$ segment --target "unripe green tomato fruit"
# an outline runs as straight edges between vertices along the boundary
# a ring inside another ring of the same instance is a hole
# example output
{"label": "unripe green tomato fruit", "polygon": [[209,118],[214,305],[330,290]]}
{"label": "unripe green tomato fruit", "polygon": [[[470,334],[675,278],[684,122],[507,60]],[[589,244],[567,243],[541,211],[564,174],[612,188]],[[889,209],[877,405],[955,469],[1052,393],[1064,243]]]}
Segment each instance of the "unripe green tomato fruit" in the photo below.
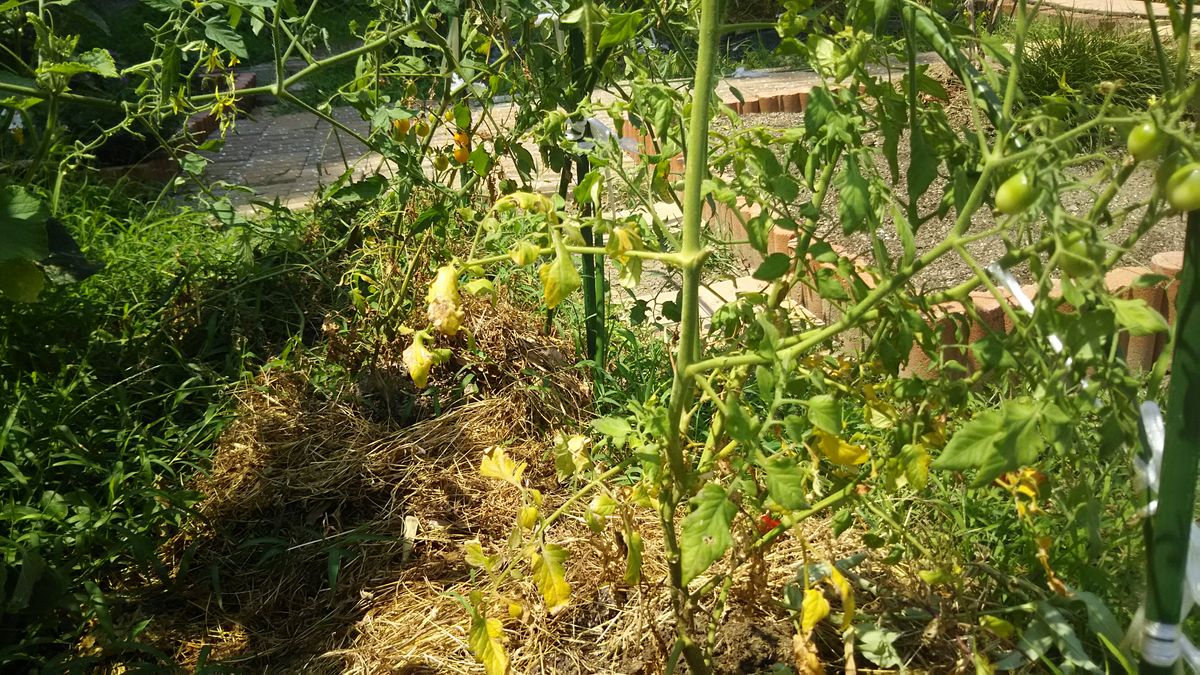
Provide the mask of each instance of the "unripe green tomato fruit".
{"label": "unripe green tomato fruit", "polygon": [[1127,146],[1130,154],[1138,161],[1145,161],[1157,157],[1162,151],[1165,145],[1166,138],[1152,121],[1146,121],[1134,127],[1130,132],[1127,139]]}
{"label": "unripe green tomato fruit", "polygon": [[1028,208],[1036,199],[1037,195],[1031,180],[1026,172],[1020,172],[1007,179],[998,189],[995,196],[995,203],[998,210],[1007,215],[1013,215],[1021,212]]}
{"label": "unripe green tomato fruit", "polygon": [[1063,249],[1057,259],[1060,268],[1068,277],[1075,278],[1087,276],[1095,271],[1096,265],[1092,258],[1089,248],[1085,242],[1081,240],[1073,243]]}
{"label": "unripe green tomato fruit", "polygon": [[1189,211],[1200,209],[1200,162],[1194,162],[1181,167],[1172,174],[1167,183],[1167,199],[1171,206],[1180,211]]}
{"label": "unripe green tomato fruit", "polygon": [[443,153],[439,153],[434,156],[433,163],[435,170],[439,172],[444,171],[449,167],[449,158]]}

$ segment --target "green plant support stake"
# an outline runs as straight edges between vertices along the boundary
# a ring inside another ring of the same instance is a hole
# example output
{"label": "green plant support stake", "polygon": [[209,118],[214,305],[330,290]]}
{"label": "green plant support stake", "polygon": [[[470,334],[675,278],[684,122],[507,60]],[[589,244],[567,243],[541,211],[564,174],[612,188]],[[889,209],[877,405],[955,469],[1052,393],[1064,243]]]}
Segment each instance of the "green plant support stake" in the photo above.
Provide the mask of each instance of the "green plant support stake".
{"label": "green plant support stake", "polygon": [[[1172,636],[1183,622],[1181,615],[1182,594],[1188,556],[1189,536],[1193,518],[1198,461],[1200,457],[1200,306],[1200,210],[1188,213],[1183,262],[1177,299],[1177,323],[1165,417],[1165,435],[1156,514],[1148,518],[1145,530],[1147,557],[1147,586],[1145,608],[1146,629],[1143,636],[1140,673],[1166,675],[1175,671],[1174,661],[1167,662],[1172,651]],[[1162,635],[1166,640],[1153,640],[1152,633]]]}

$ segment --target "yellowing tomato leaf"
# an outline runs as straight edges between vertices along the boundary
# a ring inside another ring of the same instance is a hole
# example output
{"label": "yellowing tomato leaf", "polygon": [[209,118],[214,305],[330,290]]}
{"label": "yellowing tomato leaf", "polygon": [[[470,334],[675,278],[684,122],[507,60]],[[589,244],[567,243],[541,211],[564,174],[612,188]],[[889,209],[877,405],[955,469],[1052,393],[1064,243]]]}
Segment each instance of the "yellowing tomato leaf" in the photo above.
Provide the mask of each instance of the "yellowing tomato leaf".
{"label": "yellowing tomato leaf", "polygon": [[542,265],[539,270],[539,277],[543,286],[544,300],[548,308],[554,308],[582,285],[580,276],[570,255],[564,247],[560,247],[554,260]]}
{"label": "yellowing tomato leaf", "polygon": [[820,455],[836,465],[845,466],[851,466],[865,463],[869,457],[869,453],[865,447],[849,443],[834,435],[828,433],[819,427],[813,431],[816,444],[816,450]]}
{"label": "yellowing tomato leaf", "polygon": [[841,627],[843,631],[850,626],[854,617],[855,611],[855,600],[852,587],[840,571],[835,565],[831,565],[830,570],[829,582],[839,594],[842,604],[843,617]]}
{"label": "yellowing tomato leaf", "polygon": [[485,451],[479,472],[485,477],[495,478],[518,486],[526,466],[525,462],[518,462],[509,457],[502,448],[492,447]]}
{"label": "yellowing tomato leaf", "polygon": [[503,629],[502,624],[498,619],[488,618],[481,614],[476,614],[473,618],[468,637],[468,643],[477,660],[484,666],[486,675],[506,675],[509,671],[509,658],[503,646]]}
{"label": "yellowing tomato leaf", "polygon": [[640,534],[635,531],[631,531],[625,535],[625,541],[627,549],[626,569],[624,579],[625,583],[631,586],[637,585],[641,579],[641,570],[644,545]]}
{"label": "yellowing tomato leaf", "polygon": [[533,559],[533,575],[538,588],[546,603],[548,612],[553,614],[559,611],[569,603],[570,587],[565,578],[565,573],[563,565],[567,557],[567,551],[559,545],[548,544]]}
{"label": "yellowing tomato leaf", "polygon": [[817,624],[829,615],[831,608],[830,604],[819,589],[807,589],[804,594],[802,608],[801,627],[804,634],[810,633]]}

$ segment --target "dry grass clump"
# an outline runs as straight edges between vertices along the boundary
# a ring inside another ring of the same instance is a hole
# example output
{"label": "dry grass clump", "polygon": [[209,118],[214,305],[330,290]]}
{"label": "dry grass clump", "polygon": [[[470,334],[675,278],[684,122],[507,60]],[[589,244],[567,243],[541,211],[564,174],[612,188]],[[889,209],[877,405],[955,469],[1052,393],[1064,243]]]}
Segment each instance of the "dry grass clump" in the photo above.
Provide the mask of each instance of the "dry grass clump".
{"label": "dry grass clump", "polygon": [[[478,589],[490,600],[489,616],[506,617],[510,601],[526,609],[521,619],[505,619],[505,633],[514,673],[661,673],[673,642],[671,603],[656,514],[645,508],[623,514],[646,541],[642,583],[632,588],[623,582],[625,551],[617,522],[595,535],[584,524],[585,497],[545,533],[545,540],[567,548],[571,604],[552,616],[546,612],[519,546],[509,549],[522,496],[518,488],[478,474],[484,449],[501,445],[509,456],[526,463],[525,482],[544,493],[543,514],[562,506],[578,487],[558,483],[548,442],[555,426],[583,418],[588,399],[568,342],[541,336],[530,315],[505,304],[468,300],[468,332],[474,341],[457,349],[457,365],[439,376],[448,379],[465,368],[476,375],[479,391],[435,415],[399,429],[364,410],[361,395],[317,393],[302,373],[269,371],[241,391],[239,416],[221,439],[209,473],[197,481],[197,517],[160,552],[172,580],[169,587],[141,591],[137,613],[153,619],[147,635],[185,669],[212,662],[240,670],[333,673],[481,673],[466,640],[471,621],[462,600]],[[770,548],[762,559],[738,567],[713,645],[719,672],[753,672],[791,659],[793,629],[786,610],[777,603],[781,586],[794,580],[804,561],[838,559],[863,548],[852,532],[833,540],[826,522],[814,519]],[[488,554],[507,556],[517,574],[499,587],[465,561],[462,547],[477,539]],[[818,647],[833,661],[844,653],[840,637],[831,627],[818,635]],[[740,519],[735,537],[755,537],[748,519]],[[705,607],[696,624],[704,627],[712,607]]]}

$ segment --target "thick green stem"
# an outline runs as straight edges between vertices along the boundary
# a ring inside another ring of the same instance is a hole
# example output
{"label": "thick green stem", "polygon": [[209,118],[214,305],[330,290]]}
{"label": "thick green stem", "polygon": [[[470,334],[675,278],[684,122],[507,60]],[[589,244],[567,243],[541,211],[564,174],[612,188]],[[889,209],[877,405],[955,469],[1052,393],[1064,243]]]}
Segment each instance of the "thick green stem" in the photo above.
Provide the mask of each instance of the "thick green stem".
{"label": "thick green stem", "polygon": [[[1158,494],[1158,510],[1146,525],[1147,553],[1147,572],[1146,621],[1175,626],[1182,623],[1181,611],[1183,584],[1188,562],[1189,535],[1193,519],[1198,460],[1200,456],[1200,416],[1194,414],[1200,405],[1200,211],[1192,211],[1188,216],[1183,268],[1180,273],[1180,285],[1176,301],[1177,318],[1171,376],[1165,414],[1165,439]],[[1174,673],[1174,666],[1164,666],[1148,662],[1143,654],[1140,673]]]}
{"label": "thick green stem", "polygon": [[674,373],[668,418],[667,456],[671,474],[671,482],[664,496],[661,517],[665,531],[665,542],[671,584],[675,590],[674,610],[684,657],[693,674],[709,673],[711,669],[701,650],[688,635],[688,620],[692,603],[683,580],[679,544],[673,525],[676,508],[689,497],[692,478],[684,453],[686,431],[684,413],[690,406],[694,395],[695,381],[689,367],[700,355],[700,312],[699,293],[702,269],[706,254],[701,242],[702,214],[702,185],[707,172],[709,118],[712,99],[722,0],[703,0],[700,12],[699,43],[686,155],[682,232],[680,242],[683,281],[681,310],[680,337],[675,356]]}

